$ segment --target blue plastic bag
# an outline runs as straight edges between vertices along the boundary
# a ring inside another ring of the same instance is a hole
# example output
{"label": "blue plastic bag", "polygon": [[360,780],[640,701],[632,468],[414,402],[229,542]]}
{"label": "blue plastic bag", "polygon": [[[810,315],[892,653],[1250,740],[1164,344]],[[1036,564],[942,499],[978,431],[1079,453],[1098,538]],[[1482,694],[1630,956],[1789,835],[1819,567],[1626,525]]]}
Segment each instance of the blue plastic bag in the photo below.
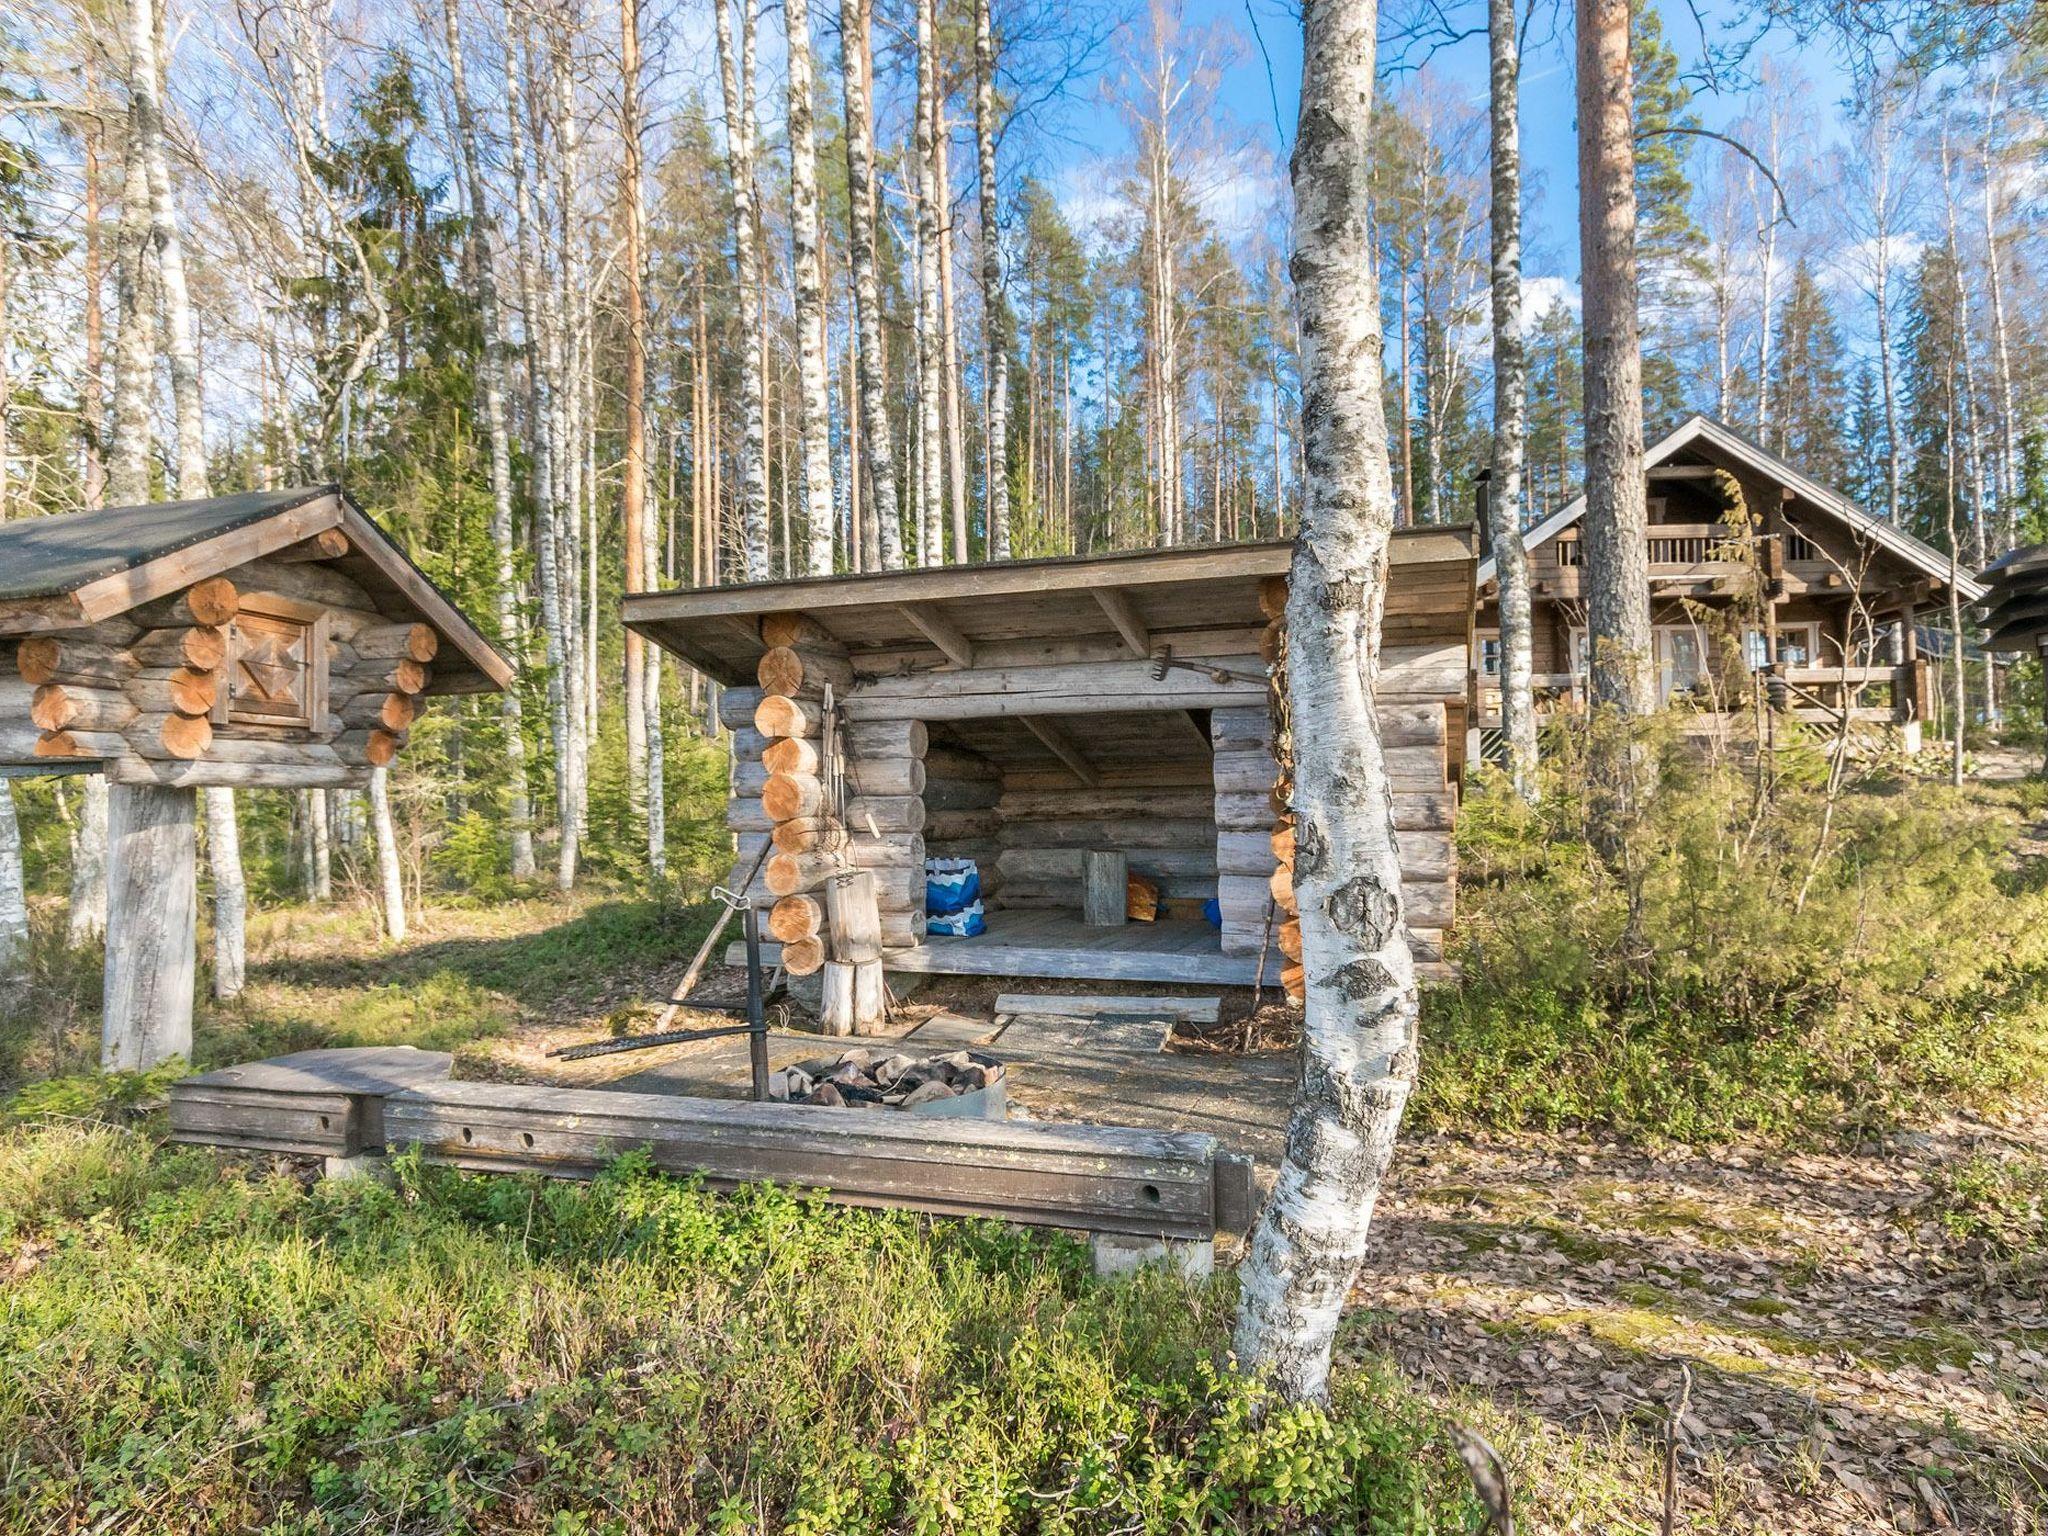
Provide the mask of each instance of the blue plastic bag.
{"label": "blue plastic bag", "polygon": [[986,931],[984,908],[978,899],[962,910],[948,914],[927,913],[927,934],[946,936],[970,937],[979,935]]}
{"label": "blue plastic bag", "polygon": [[928,914],[949,915],[964,911],[979,900],[981,890],[977,863],[971,859],[942,859],[927,859],[926,909]]}

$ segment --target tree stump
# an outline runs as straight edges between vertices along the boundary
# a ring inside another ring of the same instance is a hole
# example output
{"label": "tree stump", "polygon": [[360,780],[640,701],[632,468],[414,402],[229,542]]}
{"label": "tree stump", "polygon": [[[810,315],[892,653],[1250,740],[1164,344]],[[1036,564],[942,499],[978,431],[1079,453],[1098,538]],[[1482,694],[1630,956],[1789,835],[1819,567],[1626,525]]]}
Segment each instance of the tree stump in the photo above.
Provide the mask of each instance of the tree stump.
{"label": "tree stump", "polygon": [[1119,926],[1125,923],[1127,915],[1127,855],[1121,851],[1088,850],[1083,855],[1082,915],[1084,923],[1090,926]]}

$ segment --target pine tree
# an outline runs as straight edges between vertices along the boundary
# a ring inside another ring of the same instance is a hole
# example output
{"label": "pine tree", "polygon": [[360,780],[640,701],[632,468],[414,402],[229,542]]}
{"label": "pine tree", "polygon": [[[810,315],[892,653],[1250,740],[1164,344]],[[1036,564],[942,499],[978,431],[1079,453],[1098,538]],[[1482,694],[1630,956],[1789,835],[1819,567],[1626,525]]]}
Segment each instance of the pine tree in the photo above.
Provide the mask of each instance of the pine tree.
{"label": "pine tree", "polygon": [[1679,59],[1665,40],[1658,11],[1645,0],[1634,9],[1631,42],[1634,100],[1638,283],[1642,315],[1641,336],[1645,436],[1659,438],[1685,415],[1687,403],[1681,366],[1682,326],[1689,308],[1688,286],[1702,275],[1700,264],[1705,240],[1692,212],[1692,184],[1686,172],[1686,137],[1680,130],[1698,127],[1698,117],[1690,109],[1691,91],[1679,81]]}
{"label": "pine tree", "polygon": [[1795,267],[1789,293],[1778,317],[1771,392],[1776,405],[1775,450],[1822,483],[1840,484],[1849,469],[1842,436],[1847,412],[1847,389],[1840,359],[1842,347],[1827,300],[1804,255]]}

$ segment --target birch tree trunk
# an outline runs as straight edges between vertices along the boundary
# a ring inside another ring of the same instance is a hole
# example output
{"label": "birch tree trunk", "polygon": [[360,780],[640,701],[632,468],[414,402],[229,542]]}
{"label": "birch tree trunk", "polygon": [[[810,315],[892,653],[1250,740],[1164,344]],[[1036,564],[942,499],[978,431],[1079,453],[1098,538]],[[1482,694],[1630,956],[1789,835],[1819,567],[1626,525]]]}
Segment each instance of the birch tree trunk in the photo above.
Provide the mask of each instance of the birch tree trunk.
{"label": "birch tree trunk", "polygon": [[[151,0],[129,0],[129,20],[135,131],[139,134],[149,192],[151,235],[160,280],[164,339],[172,390],[177,456],[177,494],[181,500],[203,499],[211,495],[206,455],[199,352],[183,257],[181,232],[168,169],[162,102],[161,18]],[[238,996],[244,983],[247,888],[241,863],[234,790],[210,787],[205,791],[209,863],[212,871],[215,957],[214,994],[223,1001]]]}
{"label": "birch tree trunk", "polygon": [[[151,410],[154,329],[149,265],[151,210],[137,100],[130,89],[121,186],[121,209],[116,239],[116,306],[115,369],[107,491],[116,505],[133,505],[151,500],[150,456],[152,431]],[[130,61],[127,74],[132,82],[138,66]]]}
{"label": "birch tree trunk", "polygon": [[920,510],[922,519],[921,552],[925,565],[942,563],[944,542],[942,363],[937,202],[943,191],[935,185],[936,49],[936,0],[916,0],[917,63],[914,138],[918,281],[917,313]]}
{"label": "birch tree trunk", "polygon": [[[622,409],[621,522],[626,592],[647,591],[650,517],[647,498],[646,401],[646,310],[643,280],[645,258],[638,0],[620,0],[622,165],[620,195],[625,230],[621,255],[626,357]],[[651,763],[649,744],[648,648],[637,630],[623,630],[625,719],[629,808],[635,823],[649,831],[648,848],[654,846],[649,826]]]}
{"label": "birch tree trunk", "polygon": [[78,825],[70,842],[71,872],[66,944],[76,950],[104,940],[107,914],[106,855],[109,797],[108,786],[103,774],[84,775]]}
{"label": "birch tree trunk", "polygon": [[841,46],[849,190],[849,253],[855,300],[860,406],[859,421],[877,555],[882,569],[899,569],[904,563],[891,427],[887,409],[887,378],[878,272],[874,132],[870,46],[871,0],[841,0],[842,42]]}
{"label": "birch tree trunk", "polygon": [[507,13],[504,62],[509,155],[517,223],[516,259],[525,323],[528,412],[533,438],[530,486],[547,681],[558,828],[556,883],[563,892],[573,888],[578,857],[567,669],[571,664],[567,649],[558,556],[559,514],[554,497],[555,428],[558,419],[544,353],[552,350],[540,306],[543,282],[519,92],[520,75],[512,45],[512,20]]}
{"label": "birch tree trunk", "polygon": [[998,214],[994,87],[996,56],[989,0],[974,0],[976,76],[975,109],[981,236],[981,281],[984,306],[984,403],[987,440],[986,537],[989,560],[1010,559],[1010,517],[1007,457],[1008,409],[1009,314],[1003,289]]}
{"label": "birch tree trunk", "polygon": [[939,190],[938,215],[940,299],[942,320],[947,496],[954,563],[967,563],[970,559],[969,515],[967,506],[965,446],[960,355],[954,279],[954,228],[949,148],[951,135],[941,96],[935,127],[935,182]]}
{"label": "birch tree trunk", "polygon": [[388,768],[377,767],[370,770],[369,795],[378,863],[382,918],[386,934],[393,942],[404,942],[408,932],[402,871],[390,801]]}
{"label": "birch tree trunk", "polygon": [[741,467],[742,495],[742,543],[745,579],[762,581],[770,576],[769,508],[766,459],[766,390],[759,344],[763,311],[759,279],[754,158],[755,127],[751,111],[754,25],[751,4],[743,0],[737,60],[728,0],[714,0],[732,196],[732,222],[741,335],[741,394],[744,413]]}
{"label": "birch tree trunk", "polygon": [[1525,798],[1534,796],[1537,740],[1532,688],[1530,580],[1521,524],[1522,490],[1526,442],[1526,356],[1521,327],[1521,186],[1519,152],[1519,38],[1516,0],[1489,0],[1491,171],[1492,342],[1494,367],[1494,429],[1488,496],[1489,528],[1497,575],[1502,716],[1511,780]]}
{"label": "birch tree trunk", "polygon": [[1287,607],[1289,689],[1294,711],[1295,880],[1306,981],[1302,1069],[1277,1180],[1241,1263],[1235,1346],[1241,1366],[1296,1399],[1325,1396],[1337,1323],[1361,1261],[1373,1211],[1417,1068],[1417,990],[1405,931],[1389,791],[1372,695],[1394,514],[1382,398],[1380,317],[1367,190],[1378,11],[1375,0],[1305,0],[1300,120],[1292,167],[1296,211],[1293,268],[1300,322],[1306,478]]}
{"label": "birch tree trunk", "polygon": [[1636,217],[1629,6],[1626,0],[1576,0],[1581,258],[1584,326],[1585,518],[1591,701],[1625,717],[1646,716],[1656,707],[1649,665],[1651,646],[1636,256]]}
{"label": "birch tree trunk", "polygon": [[[107,476],[103,453],[105,429],[101,381],[103,366],[102,257],[100,173],[101,130],[96,123],[87,127],[85,141],[84,325],[80,409],[84,423],[82,505],[92,511],[104,506]],[[104,775],[85,775],[78,818],[70,839],[70,884],[66,943],[73,949],[85,948],[104,940],[107,906],[106,861],[109,796]],[[88,97],[100,106],[96,77],[89,64],[86,73]]]}
{"label": "birch tree trunk", "polygon": [[[1999,453],[2000,511],[2006,526],[2003,544],[2016,543],[2020,469],[2014,377],[2004,296],[2001,244],[1997,213],[1999,171],[1993,136],[2000,119],[2001,76],[1994,75],[1988,89],[1982,157],[1982,200],[1987,285],[1991,312],[1994,371],[1999,397]],[[1993,673],[1987,659],[1987,693]]]}
{"label": "birch tree trunk", "polygon": [[25,886],[22,839],[10,781],[0,777],[0,1001],[11,1001],[26,985],[30,952],[30,935]]}
{"label": "birch tree trunk", "polygon": [[[512,469],[506,381],[509,340],[499,300],[492,232],[495,228],[477,150],[477,128],[468,91],[459,27],[458,0],[444,0],[444,25],[458,140],[474,229],[471,245],[472,279],[483,332],[481,378],[484,416],[490,451],[493,501],[490,531],[496,565],[496,609],[500,640],[517,655],[521,648],[514,538]],[[532,879],[536,869],[520,690],[515,686],[501,690],[499,701],[508,784],[512,873],[516,879]],[[324,846],[324,828],[316,847]]]}
{"label": "birch tree trunk", "polygon": [[822,262],[814,120],[813,54],[808,0],[785,0],[787,43],[788,134],[790,142],[793,281],[799,374],[799,416],[807,575],[830,575],[834,568],[834,495],[830,438],[830,398],[826,352],[826,308]]}

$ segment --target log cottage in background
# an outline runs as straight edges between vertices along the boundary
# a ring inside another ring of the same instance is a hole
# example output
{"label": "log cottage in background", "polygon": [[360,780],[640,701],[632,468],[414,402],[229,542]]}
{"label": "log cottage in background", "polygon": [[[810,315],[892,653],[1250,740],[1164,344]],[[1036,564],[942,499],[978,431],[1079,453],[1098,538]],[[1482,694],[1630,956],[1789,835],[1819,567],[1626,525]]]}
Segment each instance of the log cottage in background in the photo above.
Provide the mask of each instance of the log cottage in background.
{"label": "log cottage in background", "polygon": [[[773,905],[768,924],[784,965],[801,975],[842,957],[830,896],[847,870],[872,878],[884,964],[899,971],[1235,984],[1280,980],[1298,952],[1291,916],[1292,833],[1270,667],[1282,654],[1281,618],[1291,543],[1271,542],[771,582],[628,596],[625,622],[725,686],[719,713],[733,735],[729,822],[738,846],[733,878]],[[1432,527],[1395,536],[1377,696],[1395,791],[1410,920],[1424,965],[1436,962],[1455,909],[1451,836],[1466,733],[1475,551],[1466,530]],[[925,933],[925,859],[973,857],[980,869],[989,931],[967,939]],[[1087,921],[1089,883],[1117,879],[1120,866],[1139,907],[1157,901],[1155,922]],[[1220,929],[1203,916],[1210,899],[1220,906]]]}
{"label": "log cottage in background", "polygon": [[396,757],[426,696],[502,689],[513,671],[470,622],[336,486],[97,510],[0,524],[0,774],[104,772],[110,784],[105,1062],[137,1068],[190,1050],[195,955],[194,789],[353,787]]}

